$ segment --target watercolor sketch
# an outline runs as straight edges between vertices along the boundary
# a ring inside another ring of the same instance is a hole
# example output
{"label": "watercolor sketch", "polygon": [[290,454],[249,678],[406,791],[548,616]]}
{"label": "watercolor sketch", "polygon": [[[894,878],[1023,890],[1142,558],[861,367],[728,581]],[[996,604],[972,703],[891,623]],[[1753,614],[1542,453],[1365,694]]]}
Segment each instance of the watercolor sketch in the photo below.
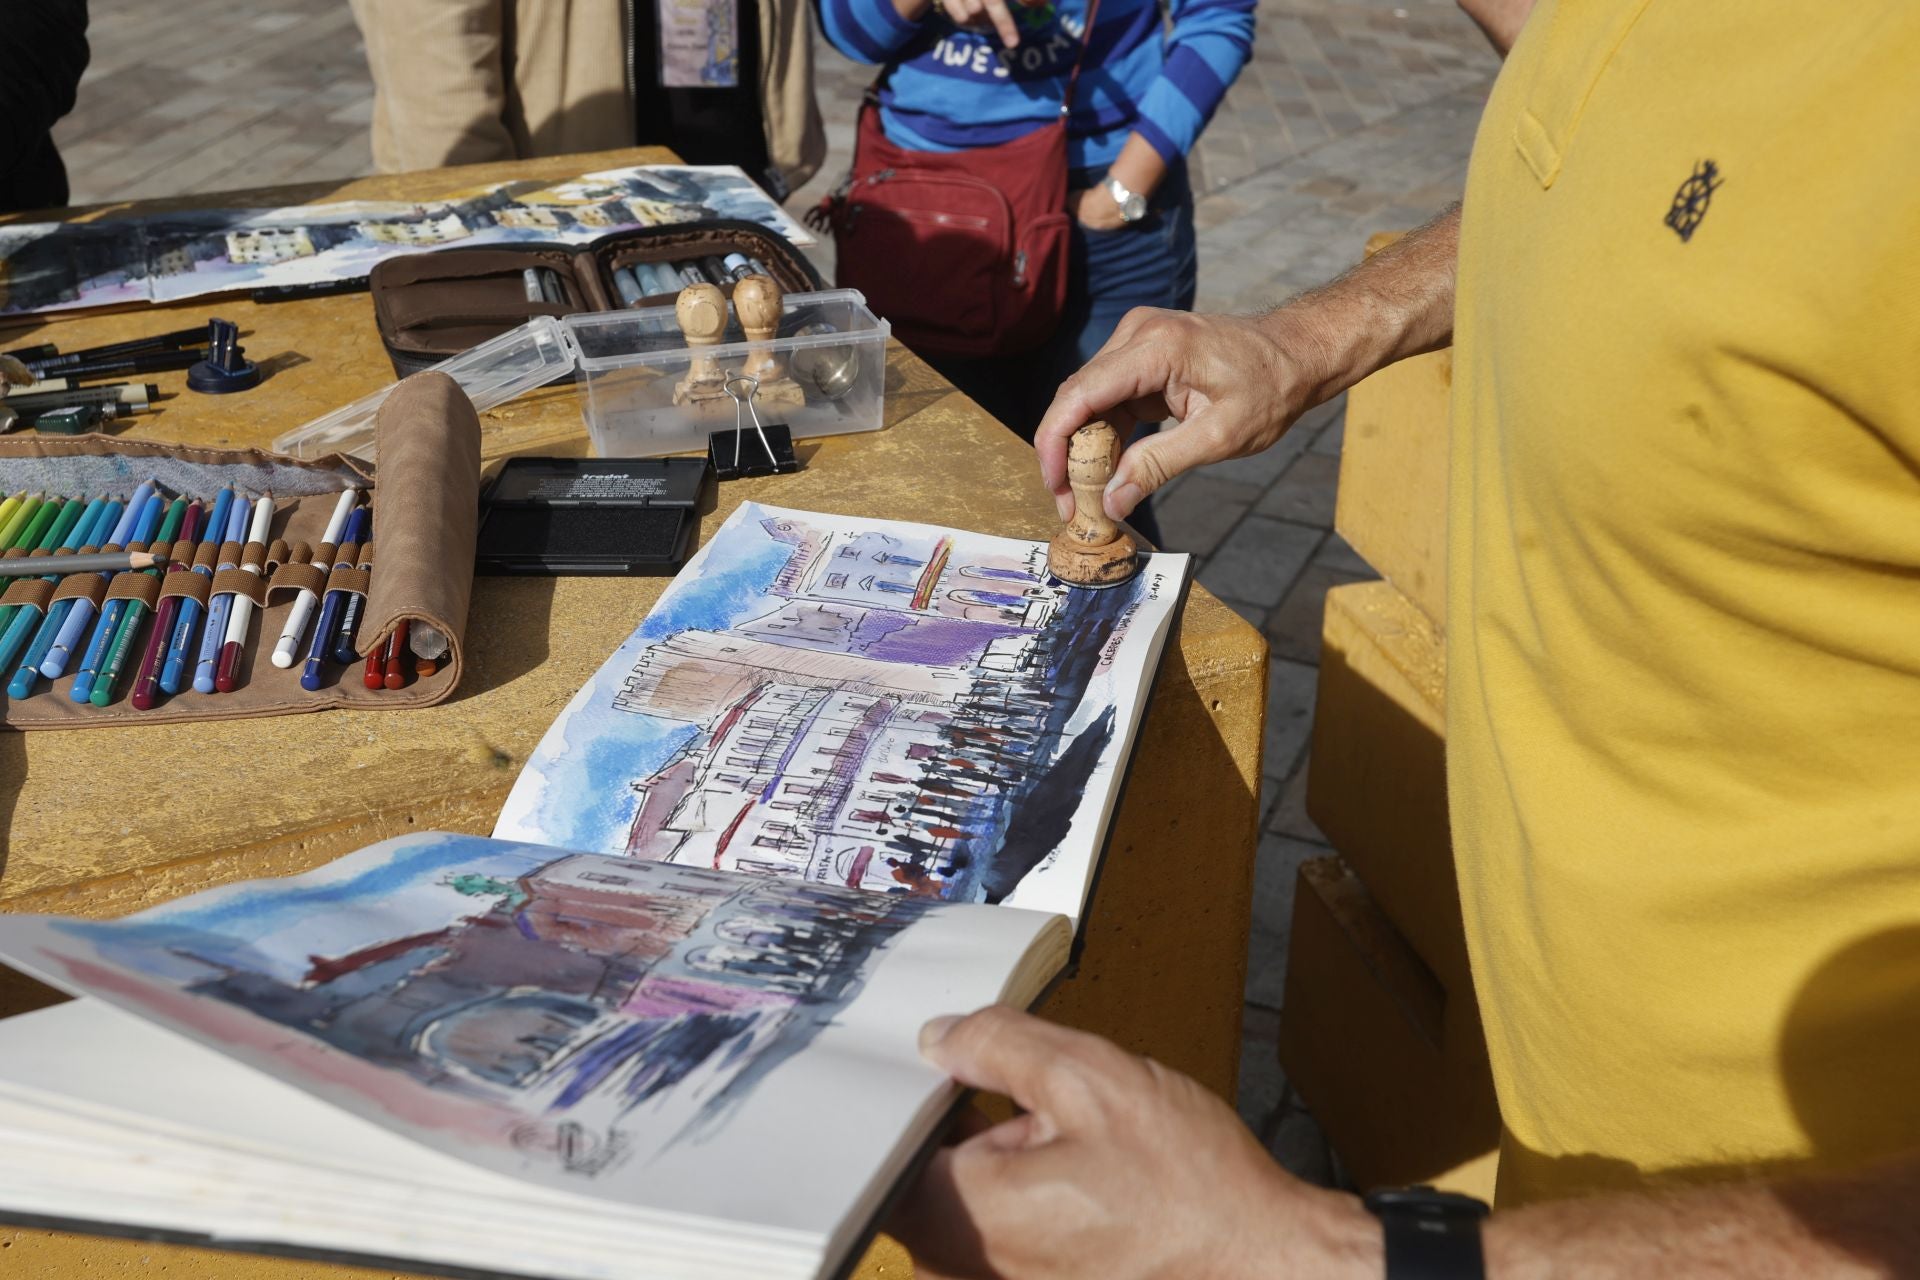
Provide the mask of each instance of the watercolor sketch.
{"label": "watercolor sketch", "polygon": [[448,199],[424,203],[343,202],[278,209],[214,209],[177,211],[138,220],[103,220],[85,224],[27,224],[0,228],[0,312],[45,311],[131,301],[166,302],[226,291],[357,279],[387,256],[452,245],[481,246],[509,243],[582,243],[622,229],[727,219],[758,222],[801,246],[815,239],[736,166],[641,166],[595,173],[551,185],[524,180],[481,187]]}
{"label": "watercolor sketch", "polygon": [[856,998],[876,956],[928,911],[928,904],[811,886],[433,832],[386,842],[303,876],[220,888],[113,922],[21,917],[4,925],[6,951],[63,984],[120,1003],[401,1129],[509,1169],[535,1167],[586,1179],[720,1130],[734,1106]]}
{"label": "watercolor sketch", "polygon": [[[1131,583],[1103,591],[1071,590],[1047,574],[1044,545],[924,526],[789,512],[747,503],[732,516],[674,582],[657,606],[549,731],[510,795],[495,834],[693,866],[721,868],[914,897],[1033,906],[1077,917],[1129,747],[1186,573],[1187,557],[1154,555]],[[1053,892],[1032,887],[1052,875]]]}

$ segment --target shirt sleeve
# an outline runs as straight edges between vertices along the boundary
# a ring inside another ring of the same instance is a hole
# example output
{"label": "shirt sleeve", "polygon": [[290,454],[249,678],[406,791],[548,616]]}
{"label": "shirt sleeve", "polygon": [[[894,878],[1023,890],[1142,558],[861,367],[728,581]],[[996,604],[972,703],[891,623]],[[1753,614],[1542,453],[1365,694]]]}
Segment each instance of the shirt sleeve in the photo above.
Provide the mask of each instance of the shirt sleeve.
{"label": "shirt sleeve", "polygon": [[857,61],[870,64],[884,64],[902,51],[920,32],[920,26],[903,18],[890,0],[818,0],[824,35],[841,53]]}
{"label": "shirt sleeve", "polygon": [[45,144],[53,125],[75,106],[77,86],[89,60],[86,6],[78,0],[38,0],[34,3],[0,5],[8,24],[7,34],[0,42],[0,173],[10,168]]}
{"label": "shirt sleeve", "polygon": [[1163,69],[1141,100],[1133,127],[1170,164],[1176,163],[1189,151],[1250,56],[1256,0],[1173,0],[1172,22]]}

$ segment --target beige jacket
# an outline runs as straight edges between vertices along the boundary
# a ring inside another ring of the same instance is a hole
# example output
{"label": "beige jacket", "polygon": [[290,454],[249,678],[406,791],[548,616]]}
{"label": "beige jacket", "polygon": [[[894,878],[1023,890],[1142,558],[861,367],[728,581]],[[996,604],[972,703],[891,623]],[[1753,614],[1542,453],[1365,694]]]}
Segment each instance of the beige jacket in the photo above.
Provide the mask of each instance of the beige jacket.
{"label": "beige jacket", "polygon": [[[626,76],[626,0],[350,0],[365,42],[376,91],[371,135],[376,166],[385,172],[632,146],[634,133]],[[762,94],[768,154],[793,191],[815,172],[825,157],[826,140],[814,92],[812,13],[808,0],[758,0]]]}

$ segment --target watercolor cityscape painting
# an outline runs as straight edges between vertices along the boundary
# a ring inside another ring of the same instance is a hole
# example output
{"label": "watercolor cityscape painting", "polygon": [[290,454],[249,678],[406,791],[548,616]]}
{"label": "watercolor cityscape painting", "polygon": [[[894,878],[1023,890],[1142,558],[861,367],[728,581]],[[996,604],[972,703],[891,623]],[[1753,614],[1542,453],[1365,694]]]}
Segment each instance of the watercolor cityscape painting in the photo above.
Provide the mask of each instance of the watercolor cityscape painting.
{"label": "watercolor cityscape painting", "polygon": [[1078,915],[1131,741],[1185,579],[1186,557],[1155,555],[1130,583],[1103,591],[1070,590],[1047,574],[1044,545],[924,526],[786,511],[744,503],[549,731],[507,800],[496,836],[546,839],[569,847],[935,900],[1003,902]]}
{"label": "watercolor cityscape painting", "polygon": [[552,184],[527,181],[493,184],[431,202],[343,202],[286,208],[181,210],[139,219],[104,219],[85,224],[41,223],[0,226],[0,312],[46,311],[129,302],[168,302],[222,291],[309,284],[363,277],[385,256],[455,245],[471,247],[507,243],[583,243],[621,229],[729,219],[756,221],[803,247],[815,239],[736,166],[655,165],[603,171]]}
{"label": "watercolor cityscape painting", "polygon": [[877,955],[931,908],[922,902],[453,835],[433,833],[387,841],[306,875],[213,890],[121,920],[22,919],[9,926],[9,949],[64,985],[103,997],[302,1083],[324,1097],[496,1167],[596,1180],[626,1161],[717,1133],[738,1103],[856,999]]}

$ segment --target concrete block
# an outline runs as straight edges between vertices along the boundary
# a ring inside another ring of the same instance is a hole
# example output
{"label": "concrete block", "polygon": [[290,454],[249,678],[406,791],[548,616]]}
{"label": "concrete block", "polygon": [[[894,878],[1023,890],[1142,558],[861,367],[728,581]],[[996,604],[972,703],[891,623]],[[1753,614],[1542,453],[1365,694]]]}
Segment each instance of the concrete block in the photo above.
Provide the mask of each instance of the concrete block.
{"label": "concrete block", "polygon": [[1438,627],[1388,582],[1370,582],[1337,587],[1327,592],[1306,811],[1424,962],[1448,981],[1466,981],[1467,965],[1448,822],[1444,752],[1444,653]]}
{"label": "concrete block", "polygon": [[1363,1187],[1425,1183],[1490,1199],[1501,1126],[1471,985],[1443,986],[1376,906],[1357,876],[1336,856],[1305,862],[1298,884],[1278,1049],[1285,1076],[1313,1114],[1354,1182]]}

